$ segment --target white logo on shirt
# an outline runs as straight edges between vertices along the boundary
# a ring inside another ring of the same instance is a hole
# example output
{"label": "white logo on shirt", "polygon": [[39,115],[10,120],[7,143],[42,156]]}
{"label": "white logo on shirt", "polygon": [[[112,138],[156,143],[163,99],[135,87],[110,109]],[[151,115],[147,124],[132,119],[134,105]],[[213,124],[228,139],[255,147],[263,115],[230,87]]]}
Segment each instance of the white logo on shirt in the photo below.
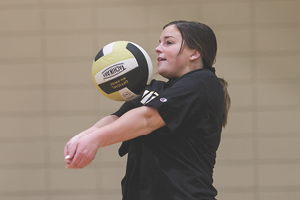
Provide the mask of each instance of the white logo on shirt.
{"label": "white logo on shirt", "polygon": [[154,91],[145,90],[145,92],[144,92],[142,100],[140,101],[142,104],[146,104],[148,103],[152,100],[158,96],[160,95],[156,92]]}

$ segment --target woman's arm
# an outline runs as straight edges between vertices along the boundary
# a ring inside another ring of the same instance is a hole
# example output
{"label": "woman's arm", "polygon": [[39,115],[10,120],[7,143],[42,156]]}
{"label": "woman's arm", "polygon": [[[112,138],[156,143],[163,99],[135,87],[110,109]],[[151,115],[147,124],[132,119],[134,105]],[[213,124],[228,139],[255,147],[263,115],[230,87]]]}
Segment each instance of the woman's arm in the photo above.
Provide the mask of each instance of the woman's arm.
{"label": "woman's arm", "polygon": [[91,133],[92,133],[100,128],[105,126],[113,122],[118,119],[118,116],[114,115],[111,115],[107,116],[99,120],[98,122],[88,129],[84,131],[77,135],[82,136],[87,135]]}
{"label": "woman's arm", "polygon": [[89,164],[94,158],[97,152],[98,148],[108,146],[120,142],[129,140],[137,137],[142,135],[146,135],[159,128],[166,125],[165,123],[159,114],[156,108],[151,107],[147,106],[141,106],[143,107],[136,108],[129,111],[113,122],[96,130],[93,132],[79,139],[76,143],[77,148],[74,157],[70,163],[67,163],[67,168],[82,168]]}
{"label": "woman's arm", "polygon": [[95,125],[94,125],[91,127],[100,128],[109,124],[113,122],[119,118],[118,116],[114,115],[110,115],[108,116],[107,116],[98,121]]}
{"label": "woman's arm", "polygon": [[[100,128],[105,126],[113,122],[118,119],[118,116],[114,115],[110,115],[105,117],[100,120],[94,125],[86,130],[83,131],[77,135],[76,135],[73,137],[66,143],[64,151],[64,155],[66,158],[66,162],[69,163],[70,163],[73,158],[75,152],[77,147],[76,142],[82,137],[90,134],[94,132]],[[66,157],[67,156],[69,157]]]}
{"label": "woman's arm", "polygon": [[93,137],[98,141],[98,148],[108,146],[120,142],[129,140],[137,137],[142,135],[146,135],[159,128],[165,125],[165,123],[159,114],[156,108],[151,107],[147,106],[143,106],[138,108],[131,110],[126,113],[114,122],[93,133]]}

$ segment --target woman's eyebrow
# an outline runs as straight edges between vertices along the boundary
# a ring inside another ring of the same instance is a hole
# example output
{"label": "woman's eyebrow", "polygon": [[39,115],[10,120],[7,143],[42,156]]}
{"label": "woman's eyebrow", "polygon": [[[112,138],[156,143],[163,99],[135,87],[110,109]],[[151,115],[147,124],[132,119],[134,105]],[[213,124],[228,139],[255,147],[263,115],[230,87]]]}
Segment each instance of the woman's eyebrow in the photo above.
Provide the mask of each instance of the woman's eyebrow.
{"label": "woman's eyebrow", "polygon": [[[169,38],[176,38],[172,36],[165,36],[164,38],[165,40]],[[162,40],[159,40],[159,44],[161,41]]]}

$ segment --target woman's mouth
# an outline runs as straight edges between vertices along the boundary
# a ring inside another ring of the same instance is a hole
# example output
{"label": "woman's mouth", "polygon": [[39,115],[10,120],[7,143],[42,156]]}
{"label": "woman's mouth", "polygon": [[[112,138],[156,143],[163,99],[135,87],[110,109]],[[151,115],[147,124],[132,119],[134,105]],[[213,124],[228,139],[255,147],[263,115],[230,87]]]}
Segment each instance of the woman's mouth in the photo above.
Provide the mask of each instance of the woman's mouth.
{"label": "woman's mouth", "polygon": [[157,58],[158,62],[165,61],[167,59],[163,58],[159,58],[161,57]]}

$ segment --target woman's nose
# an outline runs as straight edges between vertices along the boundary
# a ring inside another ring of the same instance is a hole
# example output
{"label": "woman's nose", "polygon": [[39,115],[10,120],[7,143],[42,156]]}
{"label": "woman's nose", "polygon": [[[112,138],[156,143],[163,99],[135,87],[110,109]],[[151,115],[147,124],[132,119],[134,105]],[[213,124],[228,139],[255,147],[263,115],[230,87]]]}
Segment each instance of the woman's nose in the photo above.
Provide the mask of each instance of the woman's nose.
{"label": "woman's nose", "polygon": [[161,48],[161,44],[159,44],[155,49],[156,54],[157,53],[161,53],[162,52]]}

